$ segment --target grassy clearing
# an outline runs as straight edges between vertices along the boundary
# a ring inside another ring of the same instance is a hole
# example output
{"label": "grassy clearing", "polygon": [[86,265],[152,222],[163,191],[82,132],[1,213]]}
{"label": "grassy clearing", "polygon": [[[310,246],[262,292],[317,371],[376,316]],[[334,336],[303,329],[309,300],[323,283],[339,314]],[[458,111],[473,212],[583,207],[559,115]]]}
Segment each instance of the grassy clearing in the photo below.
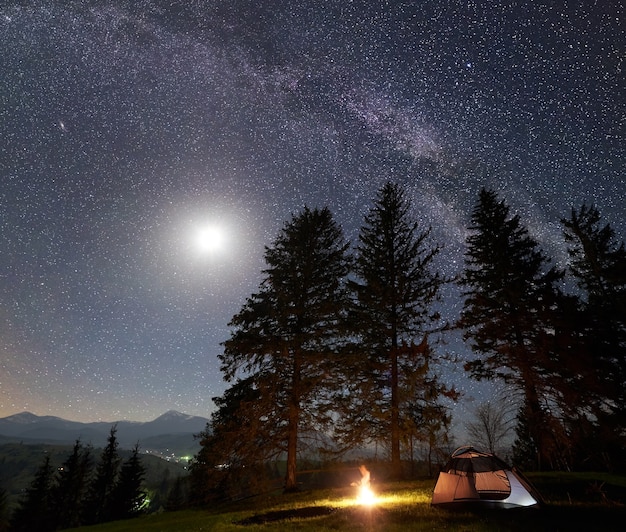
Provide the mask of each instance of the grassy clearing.
{"label": "grassy clearing", "polygon": [[430,504],[434,482],[430,480],[376,485],[377,501],[373,507],[360,506],[355,500],[355,488],[341,488],[307,491],[286,496],[278,492],[251,499],[204,510],[190,510],[146,516],[137,519],[78,529],[82,532],[124,532],[133,531],[176,532],[225,531],[251,532],[275,530],[286,531],[422,531],[443,530],[455,532],[525,530],[536,532],[561,530],[565,531],[624,530],[626,519],[626,478],[605,475],[545,474],[531,475],[531,479],[544,495],[547,503],[544,508],[477,512],[453,512],[432,508]]}

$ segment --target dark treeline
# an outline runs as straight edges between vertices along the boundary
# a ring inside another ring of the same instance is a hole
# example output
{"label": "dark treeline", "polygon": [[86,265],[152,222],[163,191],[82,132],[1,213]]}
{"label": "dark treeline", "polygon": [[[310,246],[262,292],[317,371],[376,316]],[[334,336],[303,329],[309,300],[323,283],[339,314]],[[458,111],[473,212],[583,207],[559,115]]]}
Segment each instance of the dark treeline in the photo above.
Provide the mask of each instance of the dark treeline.
{"label": "dark treeline", "polygon": [[[626,398],[626,253],[623,243],[618,244],[611,226],[601,224],[599,211],[594,207],[572,209],[569,217],[561,220],[569,257],[568,269],[563,272],[554,266],[517,216],[511,216],[508,207],[494,192],[482,190],[472,215],[466,254],[466,265],[460,283],[463,288],[464,308],[458,324],[477,357],[464,366],[472,378],[502,379],[520,392],[521,398],[514,454],[518,462],[531,469],[598,469],[623,471],[626,465],[622,456],[625,440],[626,419],[622,407]],[[574,280],[575,290],[568,294],[562,287]]]}
{"label": "dark treeline", "polygon": [[134,517],[144,512],[146,503],[146,493],[142,486],[145,471],[136,445],[127,461],[123,461],[118,454],[115,425],[111,430],[106,446],[97,461],[92,455],[92,448],[77,441],[70,456],[56,470],[52,465],[48,454],[38,469],[30,486],[23,495],[5,528],[12,531],[52,531]]}
{"label": "dark treeline", "polygon": [[[257,292],[251,295],[230,322],[231,334],[220,357],[221,370],[230,387],[215,402],[217,409],[200,437],[201,449],[191,465],[191,492],[198,502],[255,490],[255,485],[275,473],[268,464],[285,460],[284,488],[295,490],[298,458],[310,450],[332,457],[355,447],[376,444],[388,454],[390,479],[403,476],[402,464],[417,443],[431,450],[446,446],[451,422],[447,399],[458,400],[458,392],[445,384],[437,370],[446,334],[459,330],[474,356],[463,365],[470,378],[504,381],[520,398],[513,458],[526,469],[582,469],[625,471],[626,399],[626,251],[608,224],[603,226],[598,209],[582,205],[561,221],[570,261],[566,270],[557,269],[520,220],[494,191],[481,190],[468,227],[464,270],[458,279],[448,279],[434,268],[440,245],[432,241],[430,228],[421,227],[411,216],[411,204],[402,188],[390,182],[382,187],[365,217],[355,247],[351,247],[328,209],[305,209],[287,222],[265,254],[266,267]],[[436,311],[444,284],[457,282],[463,301],[462,313],[453,323],[444,322]]]}

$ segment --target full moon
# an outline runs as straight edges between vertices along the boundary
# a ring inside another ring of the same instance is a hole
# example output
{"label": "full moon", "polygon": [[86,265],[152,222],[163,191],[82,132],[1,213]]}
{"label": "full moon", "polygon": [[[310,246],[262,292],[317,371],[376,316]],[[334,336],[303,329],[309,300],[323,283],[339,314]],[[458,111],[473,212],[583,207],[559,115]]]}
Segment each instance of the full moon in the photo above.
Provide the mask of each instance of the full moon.
{"label": "full moon", "polygon": [[211,254],[218,253],[224,249],[225,245],[225,238],[224,231],[220,228],[216,226],[208,226],[197,229],[195,239],[196,248],[202,253]]}

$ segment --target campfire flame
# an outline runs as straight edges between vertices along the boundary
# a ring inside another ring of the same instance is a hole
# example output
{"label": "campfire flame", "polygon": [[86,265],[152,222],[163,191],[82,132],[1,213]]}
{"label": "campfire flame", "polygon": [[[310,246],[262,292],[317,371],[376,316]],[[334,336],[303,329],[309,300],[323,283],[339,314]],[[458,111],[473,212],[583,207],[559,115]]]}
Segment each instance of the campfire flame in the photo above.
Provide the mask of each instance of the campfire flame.
{"label": "campfire flame", "polygon": [[376,503],[376,497],[373,491],[369,487],[365,486],[361,486],[358,491],[357,498],[357,503],[363,505],[370,506]]}

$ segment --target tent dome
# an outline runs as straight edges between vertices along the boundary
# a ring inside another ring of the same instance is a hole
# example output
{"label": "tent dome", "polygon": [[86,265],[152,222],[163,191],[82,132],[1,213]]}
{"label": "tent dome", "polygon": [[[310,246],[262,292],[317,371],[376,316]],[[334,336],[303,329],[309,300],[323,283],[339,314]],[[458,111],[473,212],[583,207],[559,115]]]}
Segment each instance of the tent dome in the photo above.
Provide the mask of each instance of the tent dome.
{"label": "tent dome", "polygon": [[482,452],[468,446],[459,448],[452,454],[445,467],[440,473],[433,492],[432,505],[451,508],[470,506],[474,507],[479,505],[499,508],[532,507],[539,506],[542,502],[541,497],[537,491],[518,469],[509,467],[507,463],[491,453]]}

